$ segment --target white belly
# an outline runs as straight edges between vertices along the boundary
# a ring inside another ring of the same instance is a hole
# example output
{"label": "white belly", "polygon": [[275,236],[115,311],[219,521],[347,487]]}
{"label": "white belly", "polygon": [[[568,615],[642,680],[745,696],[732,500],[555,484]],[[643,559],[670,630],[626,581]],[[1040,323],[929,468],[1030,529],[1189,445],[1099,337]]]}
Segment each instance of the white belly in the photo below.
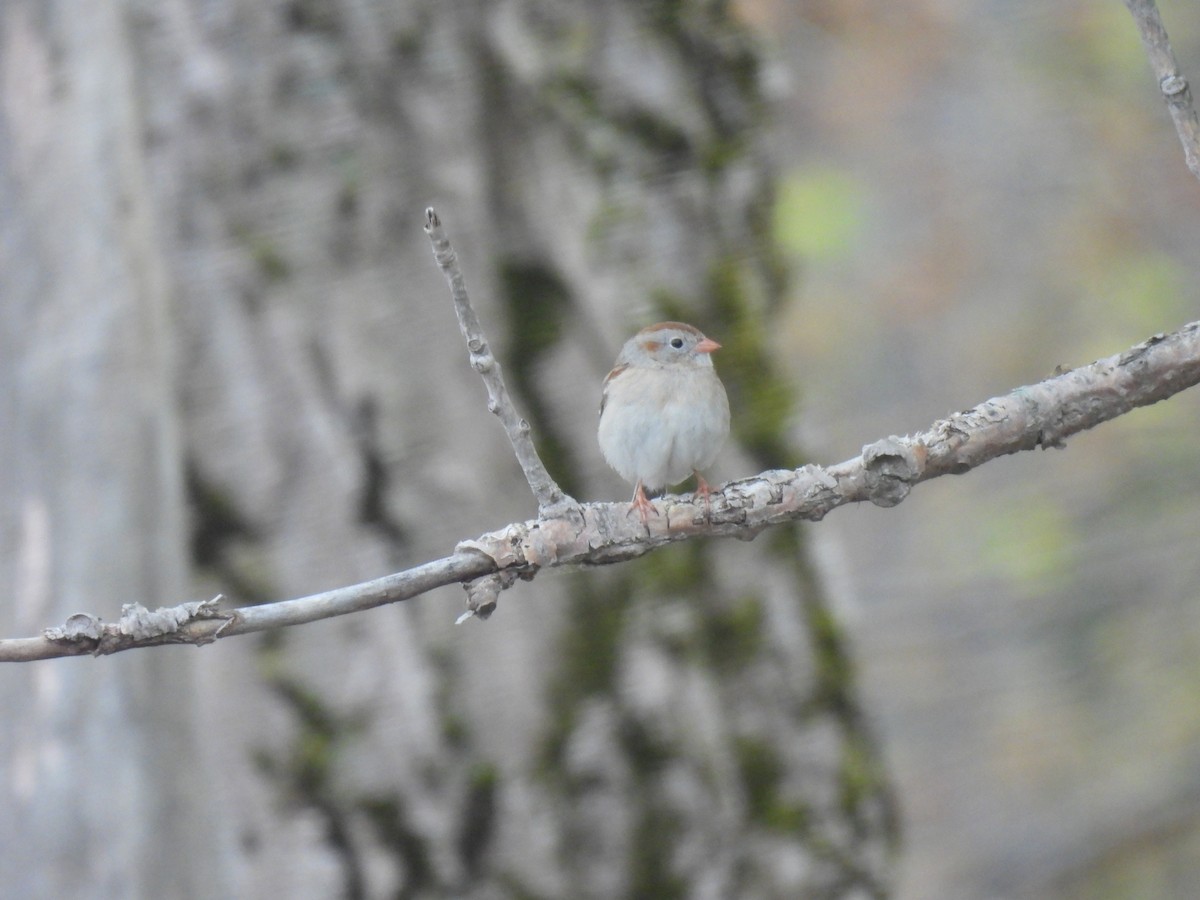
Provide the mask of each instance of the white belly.
{"label": "white belly", "polygon": [[[603,456],[612,468],[631,483],[641,480],[646,489],[655,490],[681,482],[697,470],[705,469],[713,463],[720,451],[729,428],[728,401],[723,387],[714,370],[707,368],[677,372],[660,369],[628,370],[612,382],[599,426],[598,439]],[[680,389],[682,376],[688,377],[693,388],[686,397]]]}

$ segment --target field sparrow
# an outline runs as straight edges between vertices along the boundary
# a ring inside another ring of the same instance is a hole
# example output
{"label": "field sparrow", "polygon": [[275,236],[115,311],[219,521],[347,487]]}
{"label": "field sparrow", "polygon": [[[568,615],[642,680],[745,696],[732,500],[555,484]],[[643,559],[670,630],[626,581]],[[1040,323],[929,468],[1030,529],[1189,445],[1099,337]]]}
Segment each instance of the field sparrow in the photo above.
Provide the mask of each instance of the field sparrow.
{"label": "field sparrow", "polygon": [[730,415],[726,392],[712,365],[711,353],[721,346],[692,326],[677,322],[664,322],[644,328],[626,342],[603,386],[598,435],[599,444],[606,462],[625,479],[636,484],[632,505],[645,523],[654,509],[645,494],[697,475],[697,492],[708,502],[710,488],[698,471],[713,464],[729,431]]}

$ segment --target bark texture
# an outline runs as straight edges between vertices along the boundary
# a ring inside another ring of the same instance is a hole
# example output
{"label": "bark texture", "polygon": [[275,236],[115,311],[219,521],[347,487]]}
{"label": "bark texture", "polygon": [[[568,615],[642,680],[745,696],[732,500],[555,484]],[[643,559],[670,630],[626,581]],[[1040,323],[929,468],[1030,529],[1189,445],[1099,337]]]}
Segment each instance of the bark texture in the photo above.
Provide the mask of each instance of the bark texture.
{"label": "bark texture", "polygon": [[[595,397],[617,347],[634,328],[659,318],[689,318],[719,339],[741,447],[722,460],[724,477],[800,462],[783,437],[791,400],[762,343],[785,277],[766,232],[773,182],[761,152],[762,60],[741,22],[723,4],[559,3],[165,2],[92,3],[84,16],[62,4],[10,3],[3,10],[1,395],[0,572],[18,600],[0,613],[4,633],[23,634],[84,608],[116,618],[123,602],[155,607],[224,592],[242,604],[309,594],[449,553],[456,539],[532,515],[534,502],[468,360],[421,225],[425,206],[436,205],[452,228],[477,307],[554,477],[579,499],[625,494],[595,450]],[[0,732],[0,790],[13,815],[0,828],[0,877],[29,896],[882,897],[894,831],[887,787],[857,703],[853,672],[803,531],[790,529],[751,546],[684,545],[609,571],[553,575],[511,592],[490,622],[452,626],[460,607],[439,597],[203,650],[150,650],[119,660],[63,660],[6,672],[0,690],[14,723]]]}
{"label": "bark texture", "polygon": [[[0,419],[0,576],[12,600],[0,609],[0,626],[6,631],[83,609],[100,596],[112,605],[186,593],[188,566],[179,404],[175,402],[175,335],[170,310],[172,287],[144,153],[137,90],[140,74],[132,67],[125,7],[103,2],[80,8],[58,3],[5,5],[0,44],[3,116],[0,120],[0,382],[3,407]],[[215,856],[221,832],[203,782],[194,700],[197,659],[154,652],[113,665],[52,667],[5,673],[0,689],[6,724],[0,731],[0,802],[8,812],[0,825],[0,880],[13,896],[202,896],[225,887],[225,874],[202,862]]]}

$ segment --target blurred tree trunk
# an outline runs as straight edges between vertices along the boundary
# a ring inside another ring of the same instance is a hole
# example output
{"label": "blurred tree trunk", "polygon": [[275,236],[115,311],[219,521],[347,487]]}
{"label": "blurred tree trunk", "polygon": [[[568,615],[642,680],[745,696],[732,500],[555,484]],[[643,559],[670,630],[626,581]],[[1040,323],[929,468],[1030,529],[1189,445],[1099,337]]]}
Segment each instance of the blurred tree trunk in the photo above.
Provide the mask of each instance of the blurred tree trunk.
{"label": "blurred tree trunk", "polygon": [[[170,288],[150,197],[123,7],[113,4],[38,3],[5,4],[3,24],[3,117],[0,134],[0,403],[0,576],[10,601],[0,606],[0,626],[5,634],[26,634],[102,603],[107,618],[115,618],[122,603],[160,604],[181,597],[187,586],[186,523],[178,406],[174,397],[173,327],[168,308]],[[28,897],[205,896],[222,891],[223,871],[213,865],[218,834],[201,774],[193,704],[195,657],[158,651],[73,665],[8,668],[0,679],[0,705],[6,712],[0,739],[0,880],[7,895]]]}
{"label": "blurred tree trunk", "polygon": [[[437,204],[459,251],[482,316],[556,475],[581,498],[626,494],[594,449],[597,387],[626,333],[657,318],[688,317],[726,344],[717,362],[730,387],[740,445],[714,477],[799,462],[785,439],[791,397],[764,347],[784,277],[768,234],[772,181],[762,150],[761,61],[745,26],[723,4],[499,3],[166,2],[94,6],[88,18],[15,2],[4,9],[3,253],[2,369],[5,409],[1,564],[19,599],[3,621],[5,633],[27,633],[81,608],[115,619],[121,602],[178,602],[189,550],[193,597],[224,591],[240,603],[295,596],[381,574],[450,550],[455,541],[535,511],[461,346],[447,297],[420,229],[424,205]],[[852,670],[801,529],[742,546],[676,546],[634,566],[540,578],[505,595],[492,621],[452,627],[461,602],[450,591],[392,609],[203,650],[54,663],[7,673],[1,687],[17,722],[0,736],[5,792],[33,818],[0,844],[0,877],[25,866],[31,894],[134,895],[573,897],[882,896],[894,832],[886,784],[857,705]],[[181,873],[177,889],[157,891],[157,865]],[[53,881],[56,854],[70,856],[74,881]],[[190,538],[183,535],[183,496],[191,505]]]}

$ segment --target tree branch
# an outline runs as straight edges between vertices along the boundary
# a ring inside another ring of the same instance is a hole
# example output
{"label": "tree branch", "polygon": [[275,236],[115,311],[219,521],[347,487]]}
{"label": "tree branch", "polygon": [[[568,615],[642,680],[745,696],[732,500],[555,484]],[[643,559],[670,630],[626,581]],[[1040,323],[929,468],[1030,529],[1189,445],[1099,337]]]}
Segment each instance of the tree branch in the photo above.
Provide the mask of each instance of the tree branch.
{"label": "tree branch", "polygon": [[472,367],[481,375],[489,396],[488,409],[499,417],[511,442],[514,452],[538,504],[539,515],[554,514],[567,507],[576,505],[576,501],[564,493],[547,471],[535,448],[528,421],[518,415],[504,382],[501,366],[492,353],[469,298],[458,260],[435,210],[431,207],[426,209],[426,231],[432,243],[434,256],[450,287],[460,329],[467,344]]}
{"label": "tree branch", "polygon": [[[34,638],[0,640],[0,662],[107,653],[169,643],[204,644],[223,638],[333,617],[415,597],[442,585],[474,582],[493,607],[497,593],[517,577],[530,578],[543,568],[614,563],[639,557],[667,543],[706,535],[750,539],[766,528],[800,519],[816,521],[843,504],[868,501],[885,508],[899,504],[915,484],[944,475],[962,474],[994,458],[1034,448],[1060,448],[1068,437],[1200,383],[1200,322],[1194,322],[1174,333],[1157,335],[1123,353],[1016,390],[939,421],[917,435],[886,438],[865,447],[860,456],[832,466],[770,471],[729,483],[711,495],[711,515],[694,495],[667,496],[654,501],[659,513],[644,526],[626,503],[582,503],[460,543],[452,555],[376,580],[298,599],[220,612],[216,600],[163,609],[151,613],[138,606],[126,607],[119,623],[107,624],[83,614]],[[502,578],[476,582],[496,572]]]}
{"label": "tree branch", "polygon": [[1200,126],[1188,83],[1181,74],[1164,25],[1154,0],[1124,0],[1134,19],[1182,145],[1188,169],[1200,180]]}

